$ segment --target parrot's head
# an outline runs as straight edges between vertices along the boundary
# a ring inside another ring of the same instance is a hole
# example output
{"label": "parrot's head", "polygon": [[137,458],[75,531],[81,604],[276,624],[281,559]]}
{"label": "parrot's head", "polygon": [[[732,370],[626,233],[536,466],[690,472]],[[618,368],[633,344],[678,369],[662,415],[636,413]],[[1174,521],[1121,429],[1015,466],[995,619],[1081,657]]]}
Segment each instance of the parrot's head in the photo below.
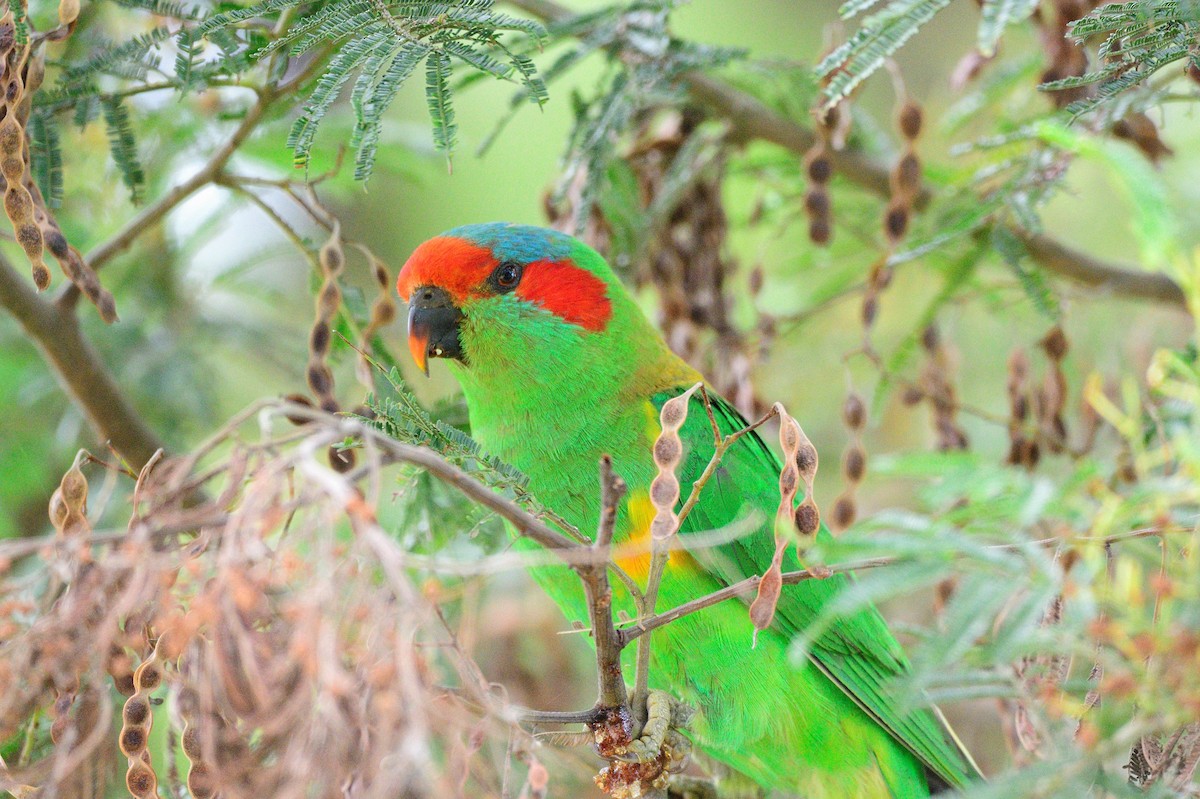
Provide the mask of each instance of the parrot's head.
{"label": "parrot's head", "polygon": [[413,253],[400,272],[397,285],[400,296],[409,303],[408,329],[410,350],[418,366],[428,374],[428,358],[454,358],[467,372],[517,369],[536,361],[544,368],[578,359],[581,347],[596,346],[610,331],[616,305],[631,303],[608,265],[594,250],[566,234],[542,228],[503,223],[489,223],[458,227],[423,243]]}

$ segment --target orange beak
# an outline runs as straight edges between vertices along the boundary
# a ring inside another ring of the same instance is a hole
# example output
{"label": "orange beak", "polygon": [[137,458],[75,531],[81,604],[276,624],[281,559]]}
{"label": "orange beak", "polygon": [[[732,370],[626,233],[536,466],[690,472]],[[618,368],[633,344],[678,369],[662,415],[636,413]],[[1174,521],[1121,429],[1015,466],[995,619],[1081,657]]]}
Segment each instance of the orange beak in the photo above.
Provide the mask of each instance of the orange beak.
{"label": "orange beak", "polygon": [[408,341],[409,349],[414,361],[424,374],[428,377],[429,373],[428,362],[428,343],[429,339],[428,330],[414,330],[411,323],[411,310],[410,313],[410,323]]}

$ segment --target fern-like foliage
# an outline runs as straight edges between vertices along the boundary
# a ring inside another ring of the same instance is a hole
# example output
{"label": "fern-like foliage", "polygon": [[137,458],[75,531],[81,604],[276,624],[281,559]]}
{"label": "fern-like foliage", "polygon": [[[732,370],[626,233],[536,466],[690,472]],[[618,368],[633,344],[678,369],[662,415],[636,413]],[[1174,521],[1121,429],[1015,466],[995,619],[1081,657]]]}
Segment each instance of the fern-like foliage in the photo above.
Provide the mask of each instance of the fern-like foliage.
{"label": "fern-like foliage", "polygon": [[[565,167],[553,200],[562,201],[570,189],[574,224],[577,230],[590,211],[606,182],[618,142],[638,114],[657,107],[675,104],[682,100],[681,77],[688,71],[717,68],[745,55],[741,49],[718,47],[677,39],[669,33],[669,15],[680,0],[639,0],[574,16],[548,26],[549,37],[555,41],[574,39],[572,46],[556,58],[542,73],[547,85],[559,79],[593,55],[603,55],[607,67],[598,89],[591,96],[573,95],[574,121],[564,158]],[[527,98],[523,91],[512,99],[514,112]],[[506,118],[497,125],[497,133],[504,126]]]}
{"label": "fern-like foliage", "polygon": [[1090,112],[1135,88],[1145,86],[1148,79],[1166,67],[1186,59],[1200,73],[1200,3],[1196,0],[1136,0],[1128,3],[1114,3],[1101,6],[1070,26],[1070,34],[1079,45],[1098,37],[1104,37],[1096,52],[1101,66],[1082,75],[1046,83],[1039,87],[1046,92],[1090,86],[1096,87],[1090,95],[1069,105],[1066,110],[1076,116]]}
{"label": "fern-like foliage", "polygon": [[[826,81],[823,93],[825,108],[832,107],[849,94],[864,80],[876,71],[924,25],[949,4],[949,0],[892,0],[882,8],[866,17],[859,28],[849,39],[826,56],[816,67],[817,74]],[[1038,0],[981,0],[981,12],[976,47],[983,56],[992,56],[1007,26],[1028,19],[1037,8]],[[848,19],[874,7],[879,0],[849,0],[838,9],[841,16]]]}
{"label": "fern-like foliage", "polygon": [[297,166],[307,167],[319,125],[333,107],[346,84],[352,81],[351,101],[356,120],[351,142],[355,152],[355,176],[365,181],[373,170],[385,113],[404,82],[424,63],[435,147],[449,156],[456,142],[451,83],[455,66],[462,63],[483,74],[521,84],[526,99],[541,105],[547,98],[544,84],[527,56],[508,52],[501,39],[505,34],[519,33],[541,44],[547,32],[539,23],[496,12],[492,0],[458,0],[454,2],[413,2],[409,0],[335,0],[315,5],[305,0],[267,0],[247,8],[227,11],[205,21],[198,29],[199,36],[213,37],[241,32],[260,22],[303,7],[308,10],[280,36],[254,50],[249,56],[256,61],[280,51],[293,58],[308,57],[323,62],[302,112],[292,127],[288,140]]}
{"label": "fern-like foliage", "polygon": [[429,447],[468,472],[478,480],[514,499],[533,513],[557,524],[565,530],[574,532],[571,526],[540,504],[528,490],[528,477],[515,467],[483,451],[478,443],[467,434],[442,420],[433,418],[420,404],[408,389],[398,370],[392,367],[386,378],[392,392],[391,396],[369,397],[367,404],[373,413],[373,418],[365,420],[392,438],[405,443]]}

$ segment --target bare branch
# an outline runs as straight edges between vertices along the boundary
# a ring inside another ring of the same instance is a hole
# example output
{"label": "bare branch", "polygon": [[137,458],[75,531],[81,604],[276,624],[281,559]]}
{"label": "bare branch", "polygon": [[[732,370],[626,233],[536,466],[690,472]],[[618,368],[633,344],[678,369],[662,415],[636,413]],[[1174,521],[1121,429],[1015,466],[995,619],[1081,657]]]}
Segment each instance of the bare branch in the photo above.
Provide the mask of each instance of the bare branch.
{"label": "bare branch", "polygon": [[613,473],[611,457],[604,455],[600,462],[601,510],[598,531],[592,549],[599,557],[592,563],[575,569],[583,582],[588,601],[590,619],[596,648],[598,691],[597,706],[603,709],[627,706],[628,698],[620,661],[623,644],[614,626],[612,610],[612,592],[607,573],[612,539],[618,505],[627,490],[624,481]]}
{"label": "bare branch", "polygon": [[75,317],[40,298],[28,280],[21,276],[6,259],[0,256],[0,304],[16,318],[28,336],[36,343],[70,397],[83,411],[101,439],[111,441],[114,448],[133,465],[140,468],[164,445],[138,413],[107,370],[99,354],[84,336]]}

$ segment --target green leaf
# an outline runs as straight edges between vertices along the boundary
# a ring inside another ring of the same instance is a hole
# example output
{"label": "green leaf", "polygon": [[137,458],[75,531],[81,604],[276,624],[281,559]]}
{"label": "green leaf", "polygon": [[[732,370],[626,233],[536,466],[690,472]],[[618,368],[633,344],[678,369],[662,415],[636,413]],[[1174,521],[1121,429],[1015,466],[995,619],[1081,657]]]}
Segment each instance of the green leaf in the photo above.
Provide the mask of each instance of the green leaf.
{"label": "green leaf", "polygon": [[435,51],[426,59],[426,71],[427,75],[426,90],[427,103],[433,127],[433,137],[435,148],[447,154],[448,164],[454,145],[457,128],[448,84],[451,72],[450,57],[443,52]]}
{"label": "green leaf", "polygon": [[982,55],[990,57],[995,54],[996,46],[1006,27],[1017,22],[1027,19],[1037,7],[1039,0],[984,0],[981,10],[981,17],[978,29],[977,48]]}
{"label": "green leaf", "polygon": [[127,107],[121,98],[106,97],[101,99],[101,105],[112,156],[125,184],[130,190],[131,199],[135,204],[141,201],[145,180],[144,172],[136,148],[136,142]]}
{"label": "green leaf", "polygon": [[829,80],[823,92],[825,109],[835,105],[874,72],[927,22],[949,4],[949,0],[892,0],[886,7],[866,18],[854,35],[822,60],[815,69],[819,76]]}
{"label": "green leaf", "polygon": [[1061,316],[1061,309],[1056,296],[1040,270],[1026,266],[1024,260],[1028,253],[1024,244],[1007,228],[998,224],[992,230],[991,244],[1007,266],[1013,271],[1026,295],[1037,310],[1049,320],[1057,322]]}

